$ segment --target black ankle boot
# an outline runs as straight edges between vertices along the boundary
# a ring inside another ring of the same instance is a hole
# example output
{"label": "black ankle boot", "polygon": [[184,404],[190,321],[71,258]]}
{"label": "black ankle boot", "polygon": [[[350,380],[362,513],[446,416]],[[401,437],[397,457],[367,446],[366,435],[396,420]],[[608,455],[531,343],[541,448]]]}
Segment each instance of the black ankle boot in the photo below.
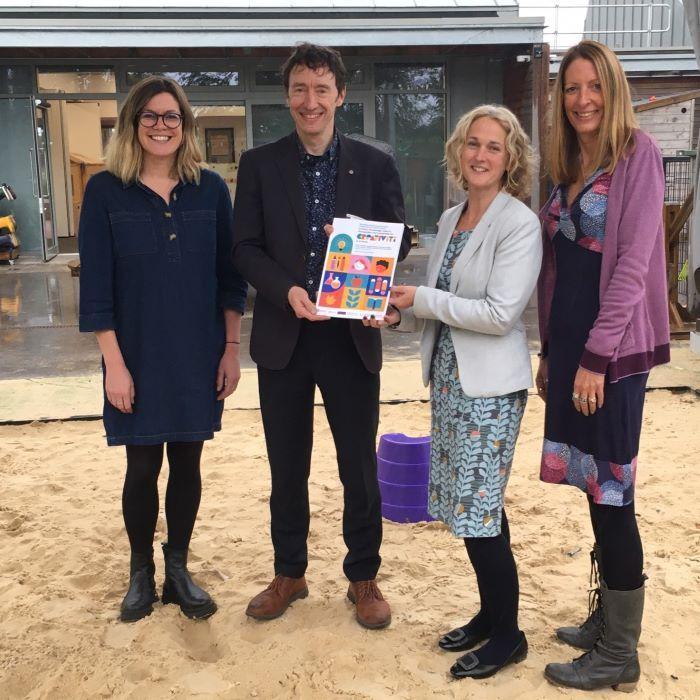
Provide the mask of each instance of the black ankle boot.
{"label": "black ankle boot", "polygon": [[216,604],[206,592],[194,583],[187,569],[187,550],[174,550],[165,542],[162,546],[165,559],[165,578],[162,597],[163,604],[174,603],[179,605],[183,613],[190,619],[203,619],[209,617],[215,613],[217,609]]}
{"label": "black ankle boot", "polygon": [[124,622],[133,622],[151,614],[153,610],[153,603],[158,601],[154,579],[155,567],[153,556],[153,549],[149,554],[145,554],[132,552],[130,562],[130,581],[129,588],[121,604],[120,620]]}

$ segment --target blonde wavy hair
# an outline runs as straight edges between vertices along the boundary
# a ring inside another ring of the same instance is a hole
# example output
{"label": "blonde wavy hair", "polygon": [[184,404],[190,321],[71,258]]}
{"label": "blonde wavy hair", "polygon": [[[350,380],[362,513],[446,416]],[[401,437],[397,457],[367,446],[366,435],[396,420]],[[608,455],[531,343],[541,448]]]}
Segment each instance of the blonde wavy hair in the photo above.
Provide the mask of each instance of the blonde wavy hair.
{"label": "blonde wavy hair", "polygon": [[461,117],[445,146],[444,164],[453,183],[465,191],[468,191],[468,184],[461,169],[461,155],[467,140],[470,128],[476,120],[486,117],[495,120],[505,131],[506,166],[501,189],[519,199],[529,195],[534,170],[536,163],[536,158],[528,137],[514,114],[504,106],[491,104],[477,106]]}
{"label": "blonde wavy hair", "polygon": [[149,101],[158,94],[165,93],[172,95],[177,102],[182,116],[182,141],[176,155],[175,169],[178,179],[198,184],[203,163],[203,156],[196,137],[196,127],[195,118],[184,91],[176,81],[162,76],[155,75],[145,78],[132,87],[119,113],[115,130],[109,142],[106,152],[106,169],[126,184],[131,184],[137,181],[143,165],[143,150],[139,142],[137,133],[139,115]]}
{"label": "blonde wavy hair", "polygon": [[568,50],[562,59],[552,93],[552,120],[550,134],[549,169],[551,177],[555,184],[568,184],[576,180],[580,173],[580,150],[577,135],[566,115],[564,107],[564,96],[566,72],[573,61],[580,58],[590,61],[594,66],[600,82],[604,108],[594,156],[584,177],[601,168],[608,172],[612,172],[620,159],[634,143],[634,132],[638,125],[633,109],[630,90],[627,79],[619,59],[609,47],[592,40],[584,40]]}

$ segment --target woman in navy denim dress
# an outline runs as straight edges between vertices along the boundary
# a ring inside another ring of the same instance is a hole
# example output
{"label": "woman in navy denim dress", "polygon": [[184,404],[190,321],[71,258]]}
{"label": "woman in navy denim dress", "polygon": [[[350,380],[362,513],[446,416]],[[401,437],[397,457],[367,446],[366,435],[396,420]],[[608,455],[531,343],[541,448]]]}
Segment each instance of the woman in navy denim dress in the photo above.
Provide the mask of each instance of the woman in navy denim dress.
{"label": "woman in navy denim dress", "polygon": [[200,461],[203,443],[220,429],[224,399],[234,392],[240,377],[240,322],[248,287],[231,265],[232,209],[228,188],[218,175],[202,167],[202,156],[196,140],[194,116],[180,85],[166,78],[151,76],[133,87],[121,109],[116,130],[107,152],[106,170],[91,178],[85,192],[79,232],[81,266],[80,330],[95,332],[103,358],[105,399],[103,416],[109,446],[126,445],[127,467],[122,501],[125,524],[131,547],[130,585],[121,607],[121,620],[135,621],[151,613],[157,597],[154,576],[153,541],[159,506],[157,482],[166,443],[170,468],[165,503],[169,543],[164,543],[165,569],[162,603],[177,603],[189,618],[207,618],[217,610],[212,598],[192,581],[187,570],[187,552],[201,496]]}

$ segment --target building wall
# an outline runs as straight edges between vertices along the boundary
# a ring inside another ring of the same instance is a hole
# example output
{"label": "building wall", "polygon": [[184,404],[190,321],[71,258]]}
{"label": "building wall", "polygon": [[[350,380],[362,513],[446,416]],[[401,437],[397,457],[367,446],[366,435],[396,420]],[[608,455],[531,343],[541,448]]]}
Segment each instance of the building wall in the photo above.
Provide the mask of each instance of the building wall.
{"label": "building wall", "polygon": [[98,102],[83,102],[79,103],[69,103],[65,105],[67,131],[70,157],[78,157],[87,162],[98,162],[102,160],[102,143],[100,106]]}
{"label": "building wall", "polygon": [[637,114],[637,118],[641,129],[652,135],[656,140],[663,154],[668,156],[676,155],[679,150],[688,150],[692,147],[693,125],[693,100],[678,104],[645,111]]}
{"label": "building wall", "polygon": [[[669,148],[673,147],[672,135],[677,132],[682,139],[678,126],[689,120],[692,129],[688,145],[678,146],[683,149],[696,148],[698,143],[698,133],[700,129],[700,99],[658,110],[650,110],[649,114],[662,112],[666,109],[671,111],[665,116],[674,121],[664,124],[660,116],[650,117],[650,123],[653,128],[650,132],[659,140],[669,142]],[[641,77],[630,76],[629,82],[634,102],[654,96],[658,98],[687,91],[700,89],[700,77],[696,76],[677,77],[673,76]],[[676,151],[665,155],[674,155]]]}

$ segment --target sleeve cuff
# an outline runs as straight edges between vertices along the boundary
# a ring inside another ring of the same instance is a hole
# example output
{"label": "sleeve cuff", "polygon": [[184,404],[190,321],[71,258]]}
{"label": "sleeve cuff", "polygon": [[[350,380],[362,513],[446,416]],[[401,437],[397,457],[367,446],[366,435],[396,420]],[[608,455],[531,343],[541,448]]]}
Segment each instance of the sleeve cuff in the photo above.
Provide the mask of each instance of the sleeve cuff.
{"label": "sleeve cuff", "polygon": [[598,355],[586,349],[585,348],[579,363],[579,366],[591,372],[598,374],[605,375],[606,372],[611,359],[610,357]]}
{"label": "sleeve cuff", "polygon": [[422,285],[417,287],[414,298],[413,311],[414,316],[418,318],[431,318],[432,316],[426,302],[427,287]]}
{"label": "sleeve cuff", "polygon": [[93,314],[81,314],[79,317],[79,332],[90,332],[106,330],[115,330],[116,323],[115,325],[114,315],[111,313],[97,313]]}
{"label": "sleeve cuff", "polygon": [[233,310],[239,312],[242,316],[244,313],[247,294],[241,295],[240,293],[228,292],[219,292],[218,301],[220,308]]}

